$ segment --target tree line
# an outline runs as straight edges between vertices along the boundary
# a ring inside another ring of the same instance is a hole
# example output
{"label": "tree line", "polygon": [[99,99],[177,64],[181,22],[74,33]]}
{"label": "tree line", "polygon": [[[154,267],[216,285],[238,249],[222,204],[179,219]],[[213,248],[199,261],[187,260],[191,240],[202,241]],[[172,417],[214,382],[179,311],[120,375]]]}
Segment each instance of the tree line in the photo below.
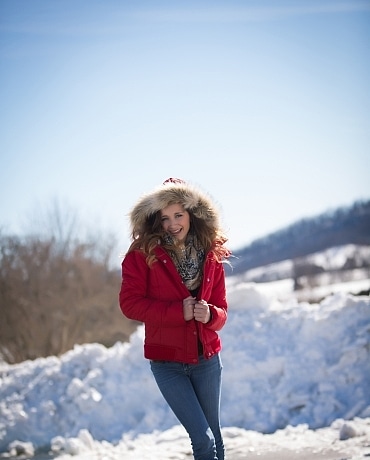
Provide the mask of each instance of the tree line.
{"label": "tree line", "polygon": [[289,259],[295,259],[333,247],[347,244],[370,245],[370,200],[358,201],[348,207],[341,207],[329,212],[324,213],[315,217],[302,219],[285,228],[264,237],[256,240],[246,247],[236,252],[232,261],[233,269],[229,275],[235,275],[250,269]]}
{"label": "tree line", "polygon": [[80,228],[74,216],[65,219],[61,208],[55,208],[47,223],[38,234],[10,235],[0,232],[0,358],[10,363],[52,355],[59,355],[79,344],[97,342],[110,346],[119,341],[126,341],[138,325],[134,322],[126,319],[119,310],[118,299],[121,277],[119,269],[111,267],[112,253],[117,250],[117,241],[110,235],[98,235],[86,237],[82,240],[78,236]]}

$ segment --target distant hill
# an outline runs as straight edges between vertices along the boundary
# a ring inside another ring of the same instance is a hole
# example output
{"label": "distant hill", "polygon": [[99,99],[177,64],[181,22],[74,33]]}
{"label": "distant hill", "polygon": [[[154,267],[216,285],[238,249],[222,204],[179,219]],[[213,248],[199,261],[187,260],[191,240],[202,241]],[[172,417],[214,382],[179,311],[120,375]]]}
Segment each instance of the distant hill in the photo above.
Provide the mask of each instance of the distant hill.
{"label": "distant hill", "polygon": [[334,247],[351,244],[358,245],[370,245],[370,200],[365,201],[357,201],[351,206],[338,208],[334,210],[326,212],[315,217],[302,219],[278,231],[256,240],[244,248],[235,252],[231,262],[233,269],[227,268],[227,276],[237,275],[251,269],[283,261],[289,259],[293,260]]}

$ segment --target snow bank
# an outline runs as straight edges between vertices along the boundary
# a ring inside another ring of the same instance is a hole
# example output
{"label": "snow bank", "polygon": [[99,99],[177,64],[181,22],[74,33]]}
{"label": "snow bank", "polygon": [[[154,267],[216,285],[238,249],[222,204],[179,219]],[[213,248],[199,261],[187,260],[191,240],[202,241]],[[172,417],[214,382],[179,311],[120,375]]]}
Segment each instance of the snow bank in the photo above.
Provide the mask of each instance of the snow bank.
{"label": "snow bank", "polygon": [[[319,304],[312,305],[293,301],[286,303],[274,301],[258,292],[253,285],[241,284],[229,290],[229,319],[222,332],[224,375],[222,407],[222,426],[271,433],[284,427],[304,424],[312,428],[327,427],[336,419],[366,418],[370,416],[370,339],[370,301],[368,297],[355,297],[339,294],[328,298]],[[79,345],[59,358],[53,357],[24,362],[18,365],[2,365],[0,369],[0,451],[5,451],[14,440],[32,443],[36,448],[76,437],[84,430],[93,440],[117,443],[125,436],[131,438],[155,431],[164,432],[179,424],[164,402],[151,375],[148,362],[143,357],[143,330],[140,326],[128,344],[119,343],[108,349],[98,344]]]}

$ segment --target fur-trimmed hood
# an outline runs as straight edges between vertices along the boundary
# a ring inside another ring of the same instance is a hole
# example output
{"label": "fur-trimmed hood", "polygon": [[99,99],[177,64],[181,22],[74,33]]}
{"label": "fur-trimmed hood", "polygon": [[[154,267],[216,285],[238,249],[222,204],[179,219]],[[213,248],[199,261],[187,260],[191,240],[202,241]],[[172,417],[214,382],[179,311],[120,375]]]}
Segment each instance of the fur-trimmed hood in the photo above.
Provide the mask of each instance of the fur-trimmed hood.
{"label": "fur-trimmed hood", "polygon": [[219,227],[219,211],[210,196],[195,186],[178,179],[168,179],[162,185],[151,192],[147,193],[141,197],[132,209],[129,215],[133,233],[138,235],[142,233],[148,218],[154,215],[162,209],[172,204],[181,204],[188,211],[196,217],[205,221],[209,227],[217,230]]}

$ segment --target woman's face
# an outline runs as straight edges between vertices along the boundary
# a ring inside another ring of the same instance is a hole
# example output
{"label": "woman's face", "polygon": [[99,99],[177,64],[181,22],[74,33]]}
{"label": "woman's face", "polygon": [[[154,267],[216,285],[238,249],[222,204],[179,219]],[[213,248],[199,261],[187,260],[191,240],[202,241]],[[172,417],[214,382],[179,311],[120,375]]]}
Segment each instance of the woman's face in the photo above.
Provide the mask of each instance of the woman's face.
{"label": "woman's face", "polygon": [[161,210],[161,222],[163,230],[169,234],[179,242],[184,241],[189,231],[190,227],[190,217],[189,212],[185,210],[181,204],[173,204]]}

